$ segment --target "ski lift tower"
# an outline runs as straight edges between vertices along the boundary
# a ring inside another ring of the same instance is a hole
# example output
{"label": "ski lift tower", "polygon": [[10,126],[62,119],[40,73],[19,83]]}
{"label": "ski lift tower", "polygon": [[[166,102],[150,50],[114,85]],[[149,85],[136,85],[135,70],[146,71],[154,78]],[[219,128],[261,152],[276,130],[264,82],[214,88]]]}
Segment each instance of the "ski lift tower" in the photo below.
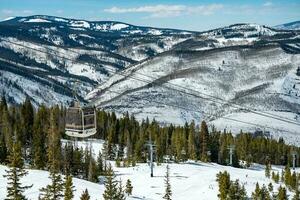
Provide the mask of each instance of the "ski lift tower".
{"label": "ski lift tower", "polygon": [[293,160],[293,170],[295,170],[297,159],[298,155],[297,151],[293,150],[295,151],[292,151],[291,153]]}
{"label": "ski lift tower", "polygon": [[229,163],[231,167],[233,164],[233,154],[235,147],[235,145],[229,145],[227,149],[229,149],[230,158]]}
{"label": "ski lift tower", "polygon": [[147,147],[149,147],[150,161],[149,161],[151,173],[150,174],[151,177],[153,177],[153,169],[154,165],[153,160],[153,155],[155,150],[155,146],[157,145],[154,145],[151,139],[151,135],[150,134],[150,138],[149,140],[146,144]]}

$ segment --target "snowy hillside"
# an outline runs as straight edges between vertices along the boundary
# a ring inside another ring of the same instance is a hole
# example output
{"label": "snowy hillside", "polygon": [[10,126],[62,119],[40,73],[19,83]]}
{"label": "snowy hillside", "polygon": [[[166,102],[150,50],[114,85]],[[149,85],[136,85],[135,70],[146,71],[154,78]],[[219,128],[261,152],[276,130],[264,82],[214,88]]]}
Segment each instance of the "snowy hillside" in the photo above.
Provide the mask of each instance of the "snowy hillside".
{"label": "snowy hillside", "polygon": [[300,21],[294,21],[296,22],[292,22],[279,25],[275,26],[275,28],[285,30],[300,30]]}
{"label": "snowy hillside", "polygon": [[[94,102],[96,106],[121,113],[128,111],[140,119],[147,117],[156,119],[161,122],[183,124],[187,121],[195,120],[198,124],[201,120],[214,120],[231,113],[239,112],[240,108],[230,104],[235,103],[262,111],[285,111],[295,113],[300,109],[299,86],[299,78],[296,74],[297,68],[300,64],[300,55],[287,53],[284,49],[277,45],[269,45],[258,47],[248,47],[242,46],[202,51],[173,51],[167,52],[126,69],[120,74],[115,75],[92,92],[87,97]],[[212,101],[208,95],[223,99],[223,101]]]}
{"label": "snowy hillside", "polygon": [[[189,162],[191,163],[169,164],[170,170],[170,178],[173,196],[172,194],[173,199],[180,200],[186,200],[187,196],[191,200],[217,200],[218,189],[218,185],[216,181],[216,174],[221,171],[229,171],[232,180],[239,179],[241,183],[246,187],[248,197],[254,191],[256,183],[268,185],[271,181],[275,191],[279,186],[279,184],[274,183],[271,179],[265,178],[265,172],[263,167],[255,165],[249,169],[241,169],[209,163],[199,163]],[[132,180],[133,190],[133,194],[127,200],[140,199],[157,200],[162,199],[164,192],[164,177],[166,169],[166,164],[163,164],[154,168],[154,177],[150,178],[149,167],[147,164],[139,164],[135,167],[123,168],[114,168],[118,180],[121,179],[124,185],[127,179]],[[37,170],[29,170],[29,175],[21,182],[28,185],[33,184],[33,187],[26,191],[25,195],[30,199],[38,199],[39,189],[45,186],[51,181],[48,178],[49,172]],[[91,197],[91,200],[102,199],[102,194],[104,190],[104,185],[93,183],[75,178],[73,180],[76,191],[74,200],[78,200],[83,191],[87,188]],[[6,167],[0,165],[0,199],[4,199],[6,194],[6,179],[2,177],[4,176]],[[281,168],[273,167],[273,170],[281,172]],[[289,192],[291,199],[293,193]]]}
{"label": "snowy hillside", "polygon": [[192,32],[168,29],[158,29],[147,27],[140,27],[118,22],[111,22],[103,21],[95,22],[38,15],[40,16],[18,17],[10,18],[4,21],[0,22],[0,46],[1,50],[0,59],[0,71],[2,75],[0,79],[1,93],[5,94],[10,103],[19,103],[24,101],[25,97],[30,96],[35,105],[43,103],[49,105],[62,103],[67,104],[72,98],[73,89],[82,98],[98,84],[104,81],[112,74],[125,68],[139,60],[144,59],[170,49],[175,44],[191,36]]}

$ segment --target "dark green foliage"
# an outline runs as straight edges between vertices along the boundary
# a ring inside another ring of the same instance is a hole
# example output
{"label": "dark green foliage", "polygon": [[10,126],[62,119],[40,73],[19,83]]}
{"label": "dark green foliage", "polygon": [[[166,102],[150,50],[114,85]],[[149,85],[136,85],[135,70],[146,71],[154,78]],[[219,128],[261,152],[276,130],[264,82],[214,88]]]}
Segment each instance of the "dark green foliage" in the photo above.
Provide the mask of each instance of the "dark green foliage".
{"label": "dark green foliage", "polygon": [[87,189],[82,193],[82,194],[80,198],[80,200],[90,200],[90,196]]}
{"label": "dark green foliage", "polygon": [[125,192],[128,196],[131,195],[132,195],[133,186],[132,185],[130,180],[129,178],[126,182],[126,185]]}
{"label": "dark green foliage", "polygon": [[6,175],[3,176],[7,178],[8,183],[7,190],[7,200],[24,200],[26,199],[23,193],[27,189],[31,187],[32,186],[22,186],[20,182],[20,179],[25,176],[26,176],[28,172],[24,170],[24,163],[22,157],[21,150],[21,146],[20,142],[17,141],[13,143],[11,151],[8,157],[9,169],[10,170],[6,170]]}
{"label": "dark green foliage", "polygon": [[217,180],[219,188],[219,192],[218,197],[220,200],[244,200],[248,199],[244,185],[242,185],[240,184],[238,179],[234,181],[232,181],[231,182],[229,173],[226,171],[222,172],[219,172],[217,175]]}
{"label": "dark green foliage", "polygon": [[125,197],[125,193],[122,186],[122,181],[120,180],[118,185],[117,198],[116,200],[125,200],[126,198]]}
{"label": "dark green foliage", "polygon": [[270,178],[271,174],[271,166],[268,162],[265,167],[265,176],[268,178]]}
{"label": "dark green foliage", "polygon": [[208,162],[210,159],[208,155],[209,145],[209,134],[207,125],[205,121],[202,121],[201,125],[200,134],[200,160],[206,162]]}
{"label": "dark green foliage", "polygon": [[45,187],[40,189],[40,193],[41,191],[39,198],[42,200],[57,200],[62,199],[63,195],[64,184],[62,180],[61,175],[50,171],[50,175],[51,183]]}
{"label": "dark green foliage", "polygon": [[280,186],[278,190],[277,199],[278,200],[287,200],[288,199],[286,191],[286,188],[281,186]]}
{"label": "dark green foliage", "polygon": [[228,193],[228,198],[226,199],[233,200],[246,200],[248,199],[246,193],[246,191],[243,185],[240,185],[239,180],[234,181],[236,182],[231,182],[230,187]]}
{"label": "dark green foliage", "polygon": [[170,176],[169,167],[168,164],[166,168],[165,183],[165,193],[163,197],[163,199],[169,200],[173,199],[171,198],[172,194],[170,180]]}
{"label": "dark green foliage", "polygon": [[74,188],[76,188],[73,185],[72,176],[69,175],[65,177],[64,190],[65,188],[64,195],[64,200],[72,200],[74,196],[74,194],[73,194],[75,190]]}
{"label": "dark green foliage", "polygon": [[118,183],[115,179],[115,176],[111,166],[109,166],[107,172],[107,174],[105,184],[105,192],[104,190],[103,196],[104,200],[118,200],[119,195],[118,192]]}
{"label": "dark green foliage", "polygon": [[222,172],[219,172],[217,175],[217,180],[219,187],[219,191],[218,198],[221,200],[226,200],[228,196],[229,190],[231,184],[230,180],[230,176],[228,172],[226,171]]}

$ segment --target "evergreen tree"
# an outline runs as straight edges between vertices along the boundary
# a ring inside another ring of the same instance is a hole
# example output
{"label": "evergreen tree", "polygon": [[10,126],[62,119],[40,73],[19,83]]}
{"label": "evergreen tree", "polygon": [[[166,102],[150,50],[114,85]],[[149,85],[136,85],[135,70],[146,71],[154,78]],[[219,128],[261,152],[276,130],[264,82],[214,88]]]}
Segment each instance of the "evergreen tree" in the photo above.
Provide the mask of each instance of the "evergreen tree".
{"label": "evergreen tree", "polygon": [[61,199],[64,195],[63,196],[63,191],[64,185],[60,174],[50,171],[50,175],[51,183],[45,187],[40,189],[40,191],[41,193],[39,198],[42,200],[57,200]]}
{"label": "evergreen tree", "polygon": [[103,175],[104,173],[103,158],[102,153],[101,155],[101,151],[100,150],[97,158],[97,173],[98,171],[97,175],[100,176],[98,175]]}
{"label": "evergreen tree", "polygon": [[96,182],[98,181],[97,172],[97,168],[96,163],[93,157],[90,157],[90,160],[88,170],[88,180],[92,182]]}
{"label": "evergreen tree", "polygon": [[72,176],[69,175],[65,177],[65,181],[64,186],[65,189],[64,194],[64,200],[72,200],[74,196],[74,194],[73,194],[75,190],[73,185]]}
{"label": "evergreen tree", "polygon": [[46,166],[46,159],[47,161],[46,154],[46,139],[47,133],[49,126],[48,112],[45,106],[42,105],[39,109],[34,119],[33,130],[33,151],[32,149],[33,157],[33,164],[35,168],[40,169],[44,169]]}
{"label": "evergreen tree", "polygon": [[82,193],[82,194],[80,198],[80,200],[90,200],[90,196],[87,189]]}
{"label": "evergreen tree", "polygon": [[281,186],[280,186],[278,190],[277,200],[287,200],[288,198],[286,192],[286,188]]}
{"label": "evergreen tree", "polygon": [[267,163],[265,167],[265,176],[268,178],[270,178],[271,174],[271,167],[270,163]]}
{"label": "evergreen tree", "polygon": [[128,196],[131,195],[132,195],[133,186],[132,185],[130,179],[128,179],[126,183],[126,187],[125,192]]}
{"label": "evergreen tree", "polygon": [[195,160],[196,160],[196,152],[195,135],[195,125],[193,120],[192,122],[189,129],[188,142],[188,154],[190,159]]}
{"label": "evergreen tree", "polygon": [[111,166],[110,164],[107,171],[107,174],[105,184],[105,192],[104,190],[103,196],[104,200],[118,200],[118,184],[116,180],[115,181],[115,176]]}
{"label": "evergreen tree", "polygon": [[234,181],[236,182],[231,182],[230,185],[230,187],[228,191],[228,198],[226,199],[235,200],[246,200],[247,198],[246,192],[244,186],[242,186],[239,184],[239,180]]}
{"label": "evergreen tree", "polygon": [[273,192],[273,186],[271,182],[270,184],[269,182],[268,187],[269,192]]}
{"label": "evergreen tree", "polygon": [[252,192],[252,199],[255,200],[260,200],[261,192],[260,188],[258,183],[256,183],[256,187],[254,192]]}
{"label": "evergreen tree", "polygon": [[122,185],[122,181],[120,180],[119,182],[117,194],[117,200],[125,200],[126,198],[125,199],[125,195]]}
{"label": "evergreen tree", "polygon": [[47,152],[48,162],[48,166],[50,171],[50,175],[51,183],[44,188],[40,189],[41,192],[40,197],[43,200],[58,200],[62,198],[63,196],[63,189],[64,185],[60,173],[59,175],[60,165],[61,152],[60,149],[60,140],[58,124],[58,112],[57,108],[53,110],[52,110],[50,118],[50,124],[48,144]]}
{"label": "evergreen tree", "polygon": [[208,149],[209,141],[209,134],[207,125],[205,121],[202,121],[201,125],[200,134],[200,146],[201,148],[200,153],[200,157],[201,161],[206,162],[210,161],[209,160],[208,153],[209,147]]}
{"label": "evergreen tree", "polygon": [[230,184],[231,186],[230,176],[228,172],[226,171],[222,172],[219,172],[217,175],[217,180],[219,187],[219,192],[218,196],[220,200],[227,200],[227,196],[229,192]]}
{"label": "evergreen tree", "polygon": [[169,173],[171,172],[169,172],[169,168],[168,164],[166,168],[165,183],[165,196],[164,194],[163,199],[170,200],[171,200],[172,193],[171,188]]}
{"label": "evergreen tree", "polygon": [[20,182],[20,179],[28,174],[28,173],[24,168],[24,162],[22,158],[21,147],[21,146],[20,142],[16,141],[17,142],[13,143],[11,151],[8,157],[9,166],[9,170],[6,170],[6,175],[3,176],[6,177],[8,181],[7,185],[7,200],[25,200],[24,191],[33,186],[22,186]]}

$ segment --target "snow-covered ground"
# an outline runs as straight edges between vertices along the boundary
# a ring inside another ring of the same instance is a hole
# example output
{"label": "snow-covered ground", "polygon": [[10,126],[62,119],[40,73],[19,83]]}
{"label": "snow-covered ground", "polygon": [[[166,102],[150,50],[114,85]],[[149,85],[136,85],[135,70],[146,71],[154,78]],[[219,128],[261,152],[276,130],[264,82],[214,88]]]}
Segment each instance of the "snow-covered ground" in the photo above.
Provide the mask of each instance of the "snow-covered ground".
{"label": "snow-covered ground", "polygon": [[[289,123],[271,118],[266,117],[252,113],[247,113],[245,112],[229,114],[225,116],[209,123],[217,128],[217,129],[222,130],[227,129],[225,130],[230,131],[234,134],[238,134],[241,130],[244,132],[248,131],[255,132],[259,127],[261,131],[269,132],[272,137],[276,139],[283,137],[286,142],[292,144],[299,146],[300,142],[300,136],[299,125],[296,125],[296,123],[300,124],[300,115],[290,112],[279,112],[272,111],[263,113],[270,114],[274,116],[280,116],[280,119],[285,120],[290,120],[295,121],[295,124]],[[254,124],[260,125],[261,127],[250,126],[246,123]],[[241,120],[245,123],[241,123],[233,120]]]}
{"label": "snow-covered ground", "polygon": [[[270,179],[265,178],[263,166],[256,165],[249,169],[240,169],[218,165],[213,163],[187,162],[188,163],[173,164],[175,163],[169,164],[170,168],[170,178],[173,196],[172,194],[173,199],[180,200],[212,200],[217,199],[218,189],[218,185],[216,181],[216,174],[221,171],[225,170],[229,172],[232,180],[239,179],[242,184],[244,184],[247,191],[248,196],[250,196],[252,191],[254,191],[256,182],[267,185],[272,181],[275,191],[280,184],[276,184]],[[166,164],[163,164],[154,168],[154,177],[150,178],[150,170],[148,164],[137,164],[137,167],[121,168],[114,168],[118,180],[122,179],[123,186],[128,178],[132,181],[133,189],[133,195],[126,199],[146,199],[151,200],[162,199],[165,190],[164,185],[164,177],[166,170]],[[33,187],[26,191],[26,196],[30,199],[38,199],[39,189],[45,186],[49,183],[48,172],[39,170],[29,170],[29,175],[21,181],[27,185],[33,184]],[[73,180],[76,190],[74,199],[78,200],[82,192],[87,188],[91,196],[91,200],[102,199],[102,194],[104,190],[104,185],[93,183],[75,178]],[[3,176],[7,167],[0,165],[0,199],[4,199],[6,194],[6,180]],[[281,171],[281,168],[273,167],[273,171]]]}

